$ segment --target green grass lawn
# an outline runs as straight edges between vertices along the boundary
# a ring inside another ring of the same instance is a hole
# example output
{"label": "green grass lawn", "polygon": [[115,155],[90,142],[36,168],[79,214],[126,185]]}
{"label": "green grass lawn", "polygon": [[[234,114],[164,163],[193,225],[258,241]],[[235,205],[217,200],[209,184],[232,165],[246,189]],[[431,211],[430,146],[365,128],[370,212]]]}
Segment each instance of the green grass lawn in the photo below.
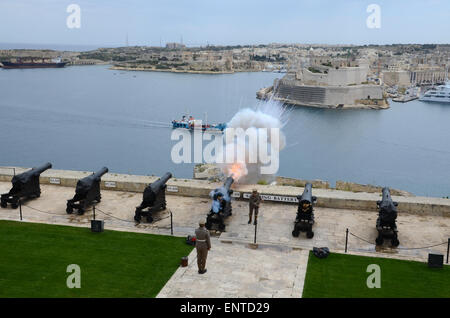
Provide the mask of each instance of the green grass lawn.
{"label": "green grass lawn", "polygon": [[[112,231],[106,231],[102,233],[92,233],[89,228],[85,228],[9,221],[0,221],[0,297],[155,297],[178,267],[182,256],[187,256],[192,249],[183,238],[146,234]],[[71,274],[66,271],[68,264],[78,264],[81,269],[81,288],[69,289],[66,285],[67,277]]]}
{"label": "green grass lawn", "polygon": [[[434,269],[428,268],[426,263],[382,258],[337,254],[332,253],[325,259],[319,259],[310,252],[303,294],[304,298],[337,297],[431,297],[450,297],[450,267],[446,266],[442,269]],[[371,272],[366,272],[368,264],[379,264],[381,272],[381,288],[369,289],[365,283]]]}

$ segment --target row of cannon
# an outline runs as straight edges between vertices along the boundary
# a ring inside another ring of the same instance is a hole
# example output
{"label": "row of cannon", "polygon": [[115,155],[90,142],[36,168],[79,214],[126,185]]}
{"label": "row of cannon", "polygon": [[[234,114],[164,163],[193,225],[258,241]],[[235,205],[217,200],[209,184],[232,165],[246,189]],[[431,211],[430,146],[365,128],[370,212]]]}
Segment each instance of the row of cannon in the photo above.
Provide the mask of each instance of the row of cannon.
{"label": "row of cannon", "polygon": [[[0,206],[5,208],[9,202],[13,208],[17,208],[20,200],[24,198],[35,198],[41,195],[39,180],[39,174],[52,167],[51,163],[47,163],[41,166],[14,176],[12,180],[12,187],[9,192],[1,195]],[[398,233],[396,223],[398,203],[392,200],[389,188],[385,187],[382,191],[382,199],[377,201],[378,215],[376,226],[378,233],[376,240],[376,245],[382,245],[386,238],[391,240],[391,246],[399,246]],[[80,215],[85,212],[88,206],[101,201],[100,187],[101,177],[108,172],[108,168],[104,167],[93,174],[78,180],[74,197],[67,201],[66,213],[71,214],[76,209]],[[136,207],[134,220],[139,223],[144,216],[147,222],[153,222],[153,213],[166,209],[166,202],[165,193],[167,181],[173,176],[168,172],[160,178],[147,186],[143,193],[143,199],[140,205]],[[312,195],[312,185],[307,183],[302,194],[298,196],[298,207],[292,235],[297,238],[301,232],[305,232],[308,239],[314,237],[313,226],[315,222],[314,215],[314,207],[318,198]],[[221,231],[225,231],[225,219],[232,215],[231,196],[233,192],[231,186],[235,180],[230,176],[225,180],[224,185],[210,192],[211,200],[216,200],[221,197],[218,213],[211,211],[207,214],[206,227],[211,230],[215,225]]]}
{"label": "row of cannon", "polygon": [[[396,224],[398,203],[393,201],[388,187],[384,187],[382,190],[382,200],[377,201],[378,215],[376,222],[376,228],[378,232],[378,235],[376,239],[376,245],[382,245],[385,239],[391,239],[391,245],[395,247],[399,245],[398,232]],[[318,199],[312,195],[312,185],[307,182],[303,194],[298,196],[298,207],[292,235],[297,238],[301,232],[306,232],[306,237],[311,239],[314,235],[312,228],[315,222],[314,217],[314,206]]]}
{"label": "row of cannon", "polygon": [[[30,199],[40,197],[41,192],[39,180],[40,174],[53,167],[51,163],[47,163],[41,166],[36,167],[17,175],[12,178],[12,187],[9,192],[1,195],[0,200],[0,206],[5,209],[9,203],[13,209],[18,208],[21,199]],[[77,181],[74,198],[67,200],[66,212],[71,215],[75,210],[80,215],[84,214],[88,207],[94,203],[99,203],[101,199],[100,185],[101,177],[109,171],[107,167],[103,167],[98,171]],[[142,217],[146,217],[147,222],[153,222],[153,217],[151,213],[166,209],[166,203],[165,196],[166,182],[173,176],[167,172],[163,177],[152,183],[145,188],[142,202],[136,209],[134,218],[137,222],[141,221]]]}

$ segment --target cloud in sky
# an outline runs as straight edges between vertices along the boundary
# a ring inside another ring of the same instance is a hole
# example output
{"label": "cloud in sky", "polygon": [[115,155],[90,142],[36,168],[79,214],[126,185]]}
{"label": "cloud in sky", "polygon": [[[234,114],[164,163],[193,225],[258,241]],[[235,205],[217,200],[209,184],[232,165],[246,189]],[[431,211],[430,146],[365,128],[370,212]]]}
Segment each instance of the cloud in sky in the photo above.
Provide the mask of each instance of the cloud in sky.
{"label": "cloud in sky", "polygon": [[[0,4],[0,41],[11,43],[43,43],[111,46],[124,45],[128,33],[129,45],[159,45],[161,40],[163,45],[167,42],[179,41],[183,36],[183,41],[189,45],[222,44],[255,44],[276,42],[289,43],[367,44],[402,43],[446,43],[450,29],[450,1],[389,0],[379,1],[349,0],[226,0],[196,0],[184,1],[166,0],[162,1],[146,0],[2,0]],[[381,29],[367,29],[366,24],[367,14],[366,9],[371,2],[381,6]],[[81,7],[81,29],[68,29],[66,25],[67,16],[66,7],[73,2]]]}

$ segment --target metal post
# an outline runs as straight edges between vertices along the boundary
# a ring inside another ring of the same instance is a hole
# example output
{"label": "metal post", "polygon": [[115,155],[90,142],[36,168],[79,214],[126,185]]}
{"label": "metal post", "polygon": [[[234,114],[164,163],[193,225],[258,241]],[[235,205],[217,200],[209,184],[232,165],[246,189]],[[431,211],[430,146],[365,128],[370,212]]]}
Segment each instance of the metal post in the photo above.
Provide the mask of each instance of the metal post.
{"label": "metal post", "polygon": [[22,220],[22,210],[21,201],[19,198],[19,205],[20,217],[21,222]]}
{"label": "metal post", "polygon": [[255,219],[255,229],[254,240],[254,244],[256,244],[257,229],[257,225],[258,223]]}
{"label": "metal post", "polygon": [[447,258],[446,262],[448,265],[449,261],[449,257],[450,243],[450,238],[448,238],[447,254]]}
{"label": "metal post", "polygon": [[346,235],[345,248],[345,253],[347,253],[348,239],[348,235],[349,231],[347,227],[346,231]]}
{"label": "metal post", "polygon": [[171,229],[171,235],[173,235],[173,216],[171,211],[169,211],[170,215]]}
{"label": "metal post", "polygon": [[93,220],[95,220],[95,205],[93,205]]}

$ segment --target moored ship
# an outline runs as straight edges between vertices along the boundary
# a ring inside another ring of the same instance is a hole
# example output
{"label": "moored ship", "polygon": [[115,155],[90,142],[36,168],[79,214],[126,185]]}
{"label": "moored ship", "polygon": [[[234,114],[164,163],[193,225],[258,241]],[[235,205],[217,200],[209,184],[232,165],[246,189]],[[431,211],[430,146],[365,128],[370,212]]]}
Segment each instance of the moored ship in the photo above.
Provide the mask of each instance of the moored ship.
{"label": "moored ship", "polygon": [[37,68],[60,68],[64,67],[67,63],[68,62],[62,62],[60,58],[56,59],[52,59],[51,62],[45,62],[45,58],[44,60],[43,58],[41,62],[36,62],[32,59],[28,62],[23,62],[23,61],[19,59],[15,62],[7,61],[1,61],[1,63],[4,69],[16,69]]}
{"label": "moored ship", "polygon": [[418,99],[421,101],[440,102],[443,103],[450,103],[450,82],[446,81],[445,85],[440,85],[425,92],[425,94]]}

